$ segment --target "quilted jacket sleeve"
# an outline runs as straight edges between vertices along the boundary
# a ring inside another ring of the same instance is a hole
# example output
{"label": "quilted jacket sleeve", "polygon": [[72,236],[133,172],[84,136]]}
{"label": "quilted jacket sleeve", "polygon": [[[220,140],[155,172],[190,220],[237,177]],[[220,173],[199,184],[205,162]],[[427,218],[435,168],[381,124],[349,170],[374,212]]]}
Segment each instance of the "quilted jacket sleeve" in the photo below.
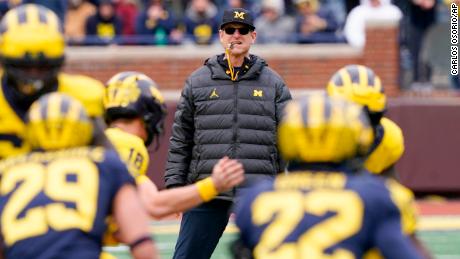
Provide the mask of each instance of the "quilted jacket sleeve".
{"label": "quilted jacket sleeve", "polygon": [[169,188],[177,186],[182,186],[187,184],[187,176],[192,155],[194,128],[194,107],[191,92],[191,80],[188,79],[182,92],[180,100],[177,107],[172,128],[172,135],[170,139],[170,144],[165,174],[165,184],[166,188]]}

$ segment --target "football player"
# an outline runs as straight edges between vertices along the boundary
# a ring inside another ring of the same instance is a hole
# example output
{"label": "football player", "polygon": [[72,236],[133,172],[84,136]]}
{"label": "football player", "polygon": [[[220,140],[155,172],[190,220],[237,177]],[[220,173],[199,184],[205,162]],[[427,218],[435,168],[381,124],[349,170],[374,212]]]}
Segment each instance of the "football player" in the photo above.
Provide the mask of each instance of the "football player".
{"label": "football player", "polygon": [[394,167],[395,163],[399,160],[404,151],[404,141],[402,132],[399,126],[388,118],[384,117],[386,110],[387,100],[381,80],[369,67],[358,65],[348,65],[338,70],[331,78],[327,87],[327,91],[330,96],[340,97],[363,106],[370,120],[374,132],[375,138],[364,165],[366,169],[372,173],[379,175],[387,179],[387,184],[391,191],[392,197],[402,212],[402,228],[405,234],[409,235],[414,243],[421,249],[426,257],[430,257],[428,252],[417,238],[415,234],[416,230],[417,216],[413,192],[398,182]]}
{"label": "football player", "polygon": [[149,160],[147,148],[156,138],[157,148],[159,142],[158,138],[163,131],[166,114],[166,107],[163,97],[154,81],[142,73],[129,71],[116,74],[108,81],[104,98],[105,118],[108,125],[106,134],[128,166],[132,175],[136,178],[141,199],[150,215],[154,218],[159,218],[191,208],[205,201],[209,201],[220,192],[230,189],[243,181],[244,175],[242,164],[234,160],[226,158],[221,159],[215,166],[211,176],[192,185],[158,192],[156,185],[146,176]]}
{"label": "football player", "polygon": [[[64,60],[64,51],[65,45],[62,27],[58,17],[50,10],[40,5],[30,4],[25,4],[9,10],[4,16],[0,24],[0,63],[2,67],[0,75],[0,159],[10,156],[24,153],[29,150],[29,146],[24,140],[25,129],[24,118],[27,111],[31,104],[42,95],[54,91],[65,93],[78,99],[85,107],[91,117],[101,116],[103,112],[102,100],[104,88],[102,83],[89,77],[60,73]],[[96,126],[101,126],[103,121],[99,120]]]}
{"label": "football player", "polygon": [[287,106],[278,130],[278,144],[282,155],[289,163],[289,174],[280,175],[273,180],[255,186],[243,194],[236,210],[236,223],[241,232],[241,242],[250,249],[254,258],[361,258],[369,248],[377,247],[386,258],[421,258],[407,236],[402,235],[400,221],[400,211],[391,198],[390,193],[384,182],[379,178],[359,169],[357,165],[368,152],[373,140],[373,131],[361,106],[336,98],[330,98],[323,94],[315,93],[291,102]]}
{"label": "football player", "polygon": [[106,217],[112,214],[120,229],[119,238],[129,245],[133,258],[152,258],[158,255],[148,229],[148,218],[137,195],[133,179],[114,150],[93,145],[96,128],[79,101],[63,93],[50,93],[43,96],[33,103],[28,113],[25,138],[34,150],[29,153],[0,161],[0,207],[1,221],[0,225],[3,253],[6,258],[100,258],[102,239],[106,227]]}

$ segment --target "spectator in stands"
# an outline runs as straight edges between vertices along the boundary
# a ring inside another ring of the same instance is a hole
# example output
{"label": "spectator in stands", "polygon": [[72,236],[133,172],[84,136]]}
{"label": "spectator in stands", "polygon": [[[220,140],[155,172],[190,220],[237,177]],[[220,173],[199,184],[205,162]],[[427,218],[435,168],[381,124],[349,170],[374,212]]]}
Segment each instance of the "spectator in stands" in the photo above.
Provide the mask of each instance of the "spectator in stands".
{"label": "spectator in stands", "polygon": [[296,0],[296,2],[298,13],[296,20],[297,43],[302,43],[333,42],[338,42],[342,41],[340,37],[336,35],[339,26],[335,16],[332,11],[321,5],[318,0]]}
{"label": "spectator in stands", "polygon": [[[346,12],[348,14],[356,7],[360,5],[361,0],[345,0]],[[407,0],[403,0],[405,1]]]}
{"label": "spectator in stands", "polygon": [[254,10],[254,2],[258,2],[261,0],[215,0],[214,2],[216,5],[219,11],[219,20],[223,18],[223,13],[226,9],[237,8],[242,8],[250,11],[254,14],[258,13],[256,11],[258,10]]}
{"label": "spectator in stands", "polygon": [[[283,0],[284,6],[284,14],[291,15],[289,16],[293,16],[297,13],[296,12],[295,0]],[[256,16],[256,17],[260,15],[262,12],[262,4],[263,0],[250,0],[250,6],[251,10]]]}
{"label": "spectator in stands", "polygon": [[325,7],[324,8],[329,10],[333,13],[336,20],[339,25],[340,29],[342,29],[347,15],[346,6],[346,4],[344,0],[321,0],[321,7]]}
{"label": "spectator in stands", "polygon": [[436,0],[411,0],[409,4],[409,16],[407,44],[409,49],[412,62],[413,82],[426,82],[430,80],[430,74],[429,67],[421,61],[420,55],[423,39],[424,39],[429,28],[436,23]]}
{"label": "spectator in stands", "polygon": [[161,0],[150,0],[145,11],[141,12],[137,18],[136,23],[136,34],[144,36],[137,43],[146,44],[159,45],[176,44],[181,43],[183,36],[183,32],[178,29],[178,23],[172,12],[165,8]]}
{"label": "spectator in stands", "polygon": [[86,33],[87,37],[85,43],[91,45],[103,45],[116,43],[118,35],[121,35],[122,26],[121,19],[116,15],[115,10],[114,4],[109,0],[99,0],[99,4],[97,8],[96,14],[89,17],[86,22]]}
{"label": "spectator in stands", "polygon": [[390,0],[363,0],[361,4],[353,9],[348,16],[346,22],[344,30],[345,37],[349,44],[355,47],[363,48],[365,44],[365,28],[366,24],[369,20],[388,21],[399,21],[402,17],[402,13],[399,8],[392,4]]}
{"label": "spectator in stands", "polygon": [[295,22],[293,18],[284,14],[285,12],[285,6],[283,0],[262,0],[261,6],[262,8],[262,12],[260,16],[255,20],[255,25],[259,34],[258,33],[257,43],[286,43],[292,41],[292,36],[294,32]]}
{"label": "spectator in stands", "polygon": [[68,4],[68,8],[66,16],[67,18],[64,25],[64,29],[65,35],[69,44],[81,44],[84,42],[86,33],[86,22],[88,18],[96,13],[96,6],[88,1],[86,0],[69,0]]}
{"label": "spectator in stands", "polygon": [[295,5],[296,0],[284,0],[285,6],[285,14],[292,16],[294,16],[297,14],[297,10],[296,3]]}
{"label": "spectator in stands", "polygon": [[186,36],[192,41],[197,44],[204,45],[213,43],[217,36],[218,31],[217,30],[219,21],[218,16],[218,11],[215,5],[209,0],[192,0],[190,4],[186,10],[184,19],[184,23],[186,30]]}
{"label": "spectator in stands", "polygon": [[216,1],[219,8],[219,9],[232,8],[245,8],[250,9],[251,6],[253,1],[249,0],[222,0],[220,1],[218,0]]}
{"label": "spectator in stands", "polygon": [[114,0],[116,13],[120,18],[122,22],[122,33],[120,33],[124,36],[130,36],[135,35],[135,28],[136,18],[138,14],[139,10],[139,8],[138,1],[134,0]]}

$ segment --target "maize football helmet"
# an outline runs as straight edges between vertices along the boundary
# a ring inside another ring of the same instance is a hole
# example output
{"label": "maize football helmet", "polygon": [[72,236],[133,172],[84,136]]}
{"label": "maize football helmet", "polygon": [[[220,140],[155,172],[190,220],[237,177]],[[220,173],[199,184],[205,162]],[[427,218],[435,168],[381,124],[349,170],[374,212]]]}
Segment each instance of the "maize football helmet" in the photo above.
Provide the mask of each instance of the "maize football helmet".
{"label": "maize football helmet", "polygon": [[53,150],[89,145],[93,138],[93,125],[82,104],[77,100],[65,94],[54,92],[55,93],[45,94],[33,103],[27,115],[26,134],[26,138],[33,149]]}
{"label": "maize football helmet", "polygon": [[341,163],[354,158],[358,156],[362,157],[366,155],[373,141],[373,130],[361,105],[354,104],[340,98],[331,98],[322,93],[314,93],[289,102],[285,108],[283,117],[278,130],[278,142],[281,155],[288,161],[295,161],[309,163]]}
{"label": "maize football helmet", "polygon": [[357,103],[366,107],[369,113],[372,125],[377,125],[386,109],[386,98],[382,84],[379,76],[375,74],[373,70],[368,67],[360,65],[349,65],[342,68],[335,73],[330,80],[327,87],[328,94],[331,96],[341,96],[349,101]]}
{"label": "maize football helmet", "polygon": [[392,166],[400,159],[404,152],[404,139],[402,131],[400,127],[395,123],[389,119],[385,118],[382,118],[381,123],[384,132],[382,138],[378,143],[374,150],[370,153],[364,164],[365,168],[369,171],[376,174],[380,174]]}
{"label": "maize football helmet", "polygon": [[107,123],[109,124],[113,121],[120,118],[134,118],[138,117],[143,119],[147,134],[147,138],[144,145],[149,146],[154,138],[164,132],[164,120],[167,114],[167,110],[163,97],[154,81],[144,74],[137,72],[128,71],[126,72],[121,72],[113,76],[107,83],[106,93],[104,97],[105,117]]}
{"label": "maize football helmet", "polygon": [[8,86],[13,87],[15,96],[21,105],[27,107],[41,95],[51,91],[53,87],[57,87],[57,75],[64,62],[64,52],[65,44],[62,27],[59,19],[54,12],[44,6],[33,4],[25,4],[9,10],[2,19],[0,25],[0,60],[2,64],[7,81]]}

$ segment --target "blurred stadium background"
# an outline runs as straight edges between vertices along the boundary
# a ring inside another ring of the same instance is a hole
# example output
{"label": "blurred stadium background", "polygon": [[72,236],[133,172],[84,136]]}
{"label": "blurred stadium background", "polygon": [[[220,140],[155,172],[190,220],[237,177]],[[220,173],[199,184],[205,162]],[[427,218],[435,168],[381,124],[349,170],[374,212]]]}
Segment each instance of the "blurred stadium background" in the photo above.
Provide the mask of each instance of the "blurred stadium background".
{"label": "blurred stadium background", "polygon": [[[449,80],[449,70],[439,70],[433,80],[422,86],[407,87],[404,71],[401,67],[398,24],[389,22],[368,23],[366,34],[366,46],[362,49],[354,48],[346,44],[278,45],[255,45],[252,52],[261,56],[267,60],[269,65],[282,75],[295,97],[306,91],[323,90],[330,76],[338,69],[347,64],[357,63],[371,67],[382,79],[386,92],[389,96],[388,116],[400,125],[404,132],[406,151],[397,167],[402,183],[416,192],[422,214],[418,235],[436,258],[460,258],[460,208],[456,199],[460,193],[460,183],[458,175],[458,156],[460,149],[460,102],[457,92],[441,83]],[[120,46],[113,45],[102,47],[70,47],[67,51],[66,71],[72,73],[80,73],[92,76],[104,82],[117,72],[124,70],[135,70],[149,75],[157,82],[168,101],[168,117],[166,123],[166,131],[161,141],[161,148],[156,151],[151,150],[152,161],[149,170],[149,175],[159,187],[163,188],[163,176],[172,121],[176,104],[180,96],[180,91],[188,74],[197,68],[209,57],[222,51],[220,46],[167,46],[161,47],[139,46]],[[171,258],[179,227],[177,219],[166,221],[152,222],[152,231],[164,258]],[[212,258],[231,258],[227,247],[236,236],[237,231],[231,223]],[[120,258],[129,258],[126,247],[121,246],[106,249]],[[433,195],[437,195],[436,201],[426,200]]]}

